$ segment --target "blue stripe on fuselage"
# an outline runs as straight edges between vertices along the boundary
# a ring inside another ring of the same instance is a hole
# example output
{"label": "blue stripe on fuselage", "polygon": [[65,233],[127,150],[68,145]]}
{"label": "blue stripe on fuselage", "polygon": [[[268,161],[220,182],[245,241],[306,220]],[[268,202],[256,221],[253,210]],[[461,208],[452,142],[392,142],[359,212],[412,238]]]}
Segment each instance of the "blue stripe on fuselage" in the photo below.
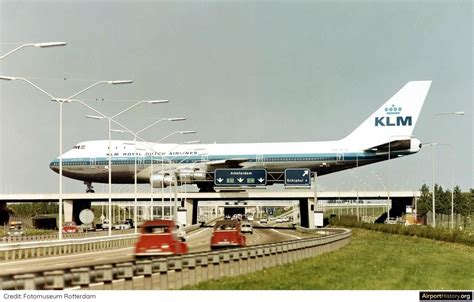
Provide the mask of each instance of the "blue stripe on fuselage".
{"label": "blue stripe on fuselage", "polygon": [[[213,162],[211,161],[225,160],[238,158],[247,159],[246,162],[257,162],[257,155],[262,157],[258,161],[268,163],[278,163],[290,161],[310,161],[314,162],[335,161],[351,161],[377,159],[387,155],[377,155],[373,153],[359,152],[357,153],[331,153],[309,154],[292,154],[242,155],[213,155],[207,156],[206,161]],[[91,158],[87,157],[85,158],[63,158],[63,165],[108,165],[109,157],[95,157]],[[138,165],[150,164],[150,156],[143,156],[139,157],[129,156],[112,156],[111,160],[113,165],[119,165],[134,164],[136,157]],[[194,156],[167,156],[163,157],[163,162],[167,164],[170,163],[194,163],[203,161],[201,155]],[[153,163],[162,163],[162,156],[153,156]],[[54,159],[49,166],[59,166],[59,159]],[[391,152],[391,154],[404,155],[410,154],[412,152]],[[391,155],[391,159],[396,157]]]}

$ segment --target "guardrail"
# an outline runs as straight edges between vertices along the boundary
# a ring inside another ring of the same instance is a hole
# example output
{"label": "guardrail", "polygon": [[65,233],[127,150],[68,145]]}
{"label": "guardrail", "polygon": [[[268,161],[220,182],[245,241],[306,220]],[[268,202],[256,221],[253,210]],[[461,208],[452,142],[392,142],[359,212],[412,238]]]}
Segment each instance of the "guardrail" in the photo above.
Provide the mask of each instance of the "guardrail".
{"label": "guardrail", "polygon": [[[43,235],[21,236],[6,236],[0,238],[0,244],[6,244],[23,242],[32,241],[49,241],[58,239],[58,234],[50,235]],[[106,230],[102,231],[93,231],[73,233],[64,233],[62,238],[67,239],[82,238],[99,237],[108,236],[108,232]],[[117,230],[113,230],[113,233],[117,235],[120,234],[130,234],[134,233],[134,229]]]}
{"label": "guardrail", "polygon": [[0,289],[4,290],[67,289],[156,289],[177,289],[187,286],[191,286],[204,281],[213,280],[223,277],[231,277],[263,270],[277,265],[281,265],[320,255],[341,248],[350,242],[352,233],[347,229],[333,229],[334,234],[325,237],[309,238],[222,251],[216,252],[207,252],[147,260],[139,260],[132,262],[125,262],[96,266],[92,266],[63,270],[47,271],[35,274],[11,275],[0,277]]}
{"label": "guardrail", "polygon": [[[58,239],[58,234],[52,234],[50,235],[43,235],[21,236],[8,236],[0,237],[0,244],[6,244],[23,242],[34,241],[49,241]],[[63,239],[85,238],[98,237],[108,236],[107,229],[102,231],[90,231],[74,233],[63,233]],[[117,235],[120,234],[134,234],[134,228],[130,229],[120,230],[113,230],[113,233]],[[196,225],[191,225],[185,228],[187,232],[200,228],[201,224],[194,224]],[[217,219],[213,219],[206,222],[207,223],[211,223]]]}
{"label": "guardrail", "polygon": [[104,250],[115,248],[129,247],[134,245],[138,237],[135,233],[128,235],[114,235],[110,237],[101,237],[74,239],[71,239],[59,241],[55,240],[51,241],[23,242],[14,244],[0,245],[0,261],[4,261],[13,260],[33,258],[37,257],[54,256],[95,251]]}
{"label": "guardrail", "polygon": [[[126,235],[114,235],[111,237],[105,237],[109,234],[106,231],[102,236],[80,237],[74,239],[70,238],[58,242],[56,236],[42,237],[43,240],[11,242],[0,246],[0,261],[14,260],[48,256],[54,256],[102,250],[113,248],[119,248],[132,246],[135,244],[138,234],[134,234],[134,230],[117,231]],[[196,224],[185,227],[186,232],[190,232],[199,228],[201,224]],[[112,243],[103,243],[110,241]]]}

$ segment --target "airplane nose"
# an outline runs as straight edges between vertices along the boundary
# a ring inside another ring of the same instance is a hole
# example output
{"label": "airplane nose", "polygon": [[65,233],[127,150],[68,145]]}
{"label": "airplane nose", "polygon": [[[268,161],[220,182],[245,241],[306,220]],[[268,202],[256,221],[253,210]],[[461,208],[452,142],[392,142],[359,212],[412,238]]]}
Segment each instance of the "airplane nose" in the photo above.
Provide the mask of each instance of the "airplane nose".
{"label": "airplane nose", "polygon": [[52,161],[49,166],[50,166],[50,169],[57,173],[59,172],[59,161],[56,159]]}

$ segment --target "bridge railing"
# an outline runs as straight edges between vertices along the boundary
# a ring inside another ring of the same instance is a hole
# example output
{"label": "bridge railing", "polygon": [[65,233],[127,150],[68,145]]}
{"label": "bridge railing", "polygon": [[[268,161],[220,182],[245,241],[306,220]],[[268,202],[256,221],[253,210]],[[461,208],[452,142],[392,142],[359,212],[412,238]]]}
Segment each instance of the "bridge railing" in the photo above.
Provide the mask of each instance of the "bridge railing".
{"label": "bridge railing", "polygon": [[[88,237],[82,236],[69,236],[77,234],[65,234],[64,240],[58,241],[56,236],[30,236],[30,241],[25,240],[16,242],[14,241],[0,244],[0,261],[7,261],[49,256],[65,255],[78,253],[95,251],[113,248],[131,247],[135,244],[138,234],[134,234],[134,229],[116,231],[112,237],[108,237],[108,232],[101,232],[101,236],[92,236]],[[201,224],[196,224],[185,227],[186,232],[190,232],[199,228]],[[109,240],[113,242],[108,243]]]}
{"label": "bridge railing", "polygon": [[[42,235],[20,236],[5,236],[0,238],[0,244],[4,244],[24,242],[33,241],[49,241],[58,239],[58,234],[50,234],[48,235]],[[108,232],[106,230],[102,231],[95,231],[72,233],[67,233],[63,234],[63,238],[66,239],[83,238],[108,236]],[[134,229],[115,230],[112,232],[116,235],[121,234],[130,234],[134,233]]]}
{"label": "bridge railing", "polygon": [[336,250],[350,243],[352,232],[347,229],[333,229],[327,232],[332,234],[322,237],[317,237],[225,250],[217,252],[206,252],[146,260],[140,260],[95,266],[86,266],[72,269],[48,271],[34,274],[10,275],[0,277],[0,289],[4,290],[23,289],[27,290],[44,289],[138,289],[177,289],[187,286],[191,286],[201,282],[218,279],[222,277],[231,277],[263,270],[277,265],[281,265],[313,257]]}
{"label": "bridge railing", "polygon": [[115,248],[120,248],[133,246],[138,238],[138,234],[129,234],[127,235],[114,235],[110,237],[99,237],[74,239],[41,241],[12,243],[0,245],[0,261],[7,261],[32,258],[65,255],[71,254],[104,250]]}

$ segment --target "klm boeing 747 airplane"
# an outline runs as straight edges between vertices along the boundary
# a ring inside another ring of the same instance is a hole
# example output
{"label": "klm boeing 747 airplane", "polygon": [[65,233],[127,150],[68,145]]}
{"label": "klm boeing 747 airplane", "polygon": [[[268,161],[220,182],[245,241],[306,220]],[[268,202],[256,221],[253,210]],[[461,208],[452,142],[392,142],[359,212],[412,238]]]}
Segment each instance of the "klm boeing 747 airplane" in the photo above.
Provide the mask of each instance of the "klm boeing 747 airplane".
{"label": "klm boeing 747 airplane", "polygon": [[[110,157],[112,165],[112,183],[134,183],[136,166],[138,183],[149,183],[156,188],[169,186],[175,183],[194,183],[203,191],[213,190],[213,171],[218,168],[265,169],[273,176],[268,179],[268,184],[282,182],[284,170],[288,168],[308,168],[318,176],[416,153],[421,149],[421,142],[411,136],[431,84],[431,81],[410,81],[349,135],[342,139],[334,141],[312,142],[209,144],[183,145],[175,144],[156,144],[144,142],[137,142],[136,147],[133,141],[113,141],[109,150],[109,140],[87,141],[79,143],[71,150],[63,154],[63,176],[83,181],[88,186],[88,192],[92,192],[92,182],[108,183],[109,175],[108,168]],[[59,172],[59,157],[50,163],[52,171]]]}

